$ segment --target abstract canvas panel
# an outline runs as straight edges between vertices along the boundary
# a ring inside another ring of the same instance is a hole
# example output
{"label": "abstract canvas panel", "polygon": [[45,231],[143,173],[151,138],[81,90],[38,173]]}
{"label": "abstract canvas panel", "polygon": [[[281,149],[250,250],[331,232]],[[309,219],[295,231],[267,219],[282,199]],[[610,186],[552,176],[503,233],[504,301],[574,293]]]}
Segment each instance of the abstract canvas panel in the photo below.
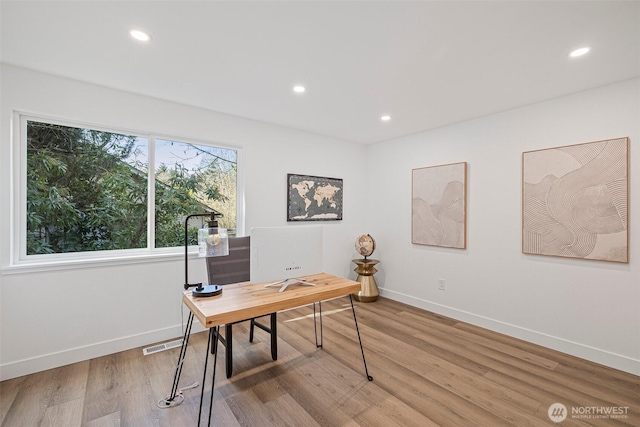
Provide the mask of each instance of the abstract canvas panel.
{"label": "abstract canvas panel", "polygon": [[522,157],[522,179],[523,183],[522,210],[522,251],[526,254],[531,254],[628,263],[628,200],[629,138],[620,138],[525,152]]}
{"label": "abstract canvas panel", "polygon": [[449,164],[413,169],[412,174],[412,243],[416,244],[464,249],[466,248],[466,178],[467,162]]}

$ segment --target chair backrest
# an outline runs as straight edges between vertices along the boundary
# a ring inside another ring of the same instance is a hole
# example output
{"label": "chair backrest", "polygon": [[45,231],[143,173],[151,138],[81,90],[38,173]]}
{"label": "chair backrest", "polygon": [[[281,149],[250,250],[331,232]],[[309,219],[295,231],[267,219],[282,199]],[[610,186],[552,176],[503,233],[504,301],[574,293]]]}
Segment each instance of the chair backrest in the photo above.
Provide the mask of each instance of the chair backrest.
{"label": "chair backrest", "polygon": [[223,285],[233,283],[248,281],[250,280],[250,235],[243,237],[237,237],[229,238],[229,255],[218,257],[207,257],[206,261],[209,284],[214,284]]}

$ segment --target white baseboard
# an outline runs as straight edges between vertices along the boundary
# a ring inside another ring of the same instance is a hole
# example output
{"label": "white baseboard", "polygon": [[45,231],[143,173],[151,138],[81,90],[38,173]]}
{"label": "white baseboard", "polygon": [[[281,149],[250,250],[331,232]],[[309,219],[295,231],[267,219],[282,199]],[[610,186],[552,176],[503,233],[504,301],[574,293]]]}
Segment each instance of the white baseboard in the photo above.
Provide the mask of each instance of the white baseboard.
{"label": "white baseboard", "polygon": [[[181,324],[171,327],[129,336],[79,347],[0,365],[0,381],[6,380],[66,365],[131,349],[183,337],[184,333]],[[204,328],[197,322],[193,322],[192,333],[202,332]]]}
{"label": "white baseboard", "polygon": [[449,307],[401,293],[380,288],[380,295],[387,298],[474,325],[520,339],[574,356],[629,373],[640,376],[640,360],[609,352],[582,344],[570,341],[536,331],[503,322],[468,312]]}

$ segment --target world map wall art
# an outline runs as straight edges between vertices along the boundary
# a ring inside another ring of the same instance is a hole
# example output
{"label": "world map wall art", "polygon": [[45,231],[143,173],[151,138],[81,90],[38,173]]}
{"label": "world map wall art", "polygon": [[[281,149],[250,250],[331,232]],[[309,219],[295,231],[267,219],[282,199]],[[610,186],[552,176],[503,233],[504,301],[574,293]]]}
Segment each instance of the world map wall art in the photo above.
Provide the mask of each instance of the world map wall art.
{"label": "world map wall art", "polygon": [[412,243],[416,244],[466,249],[466,178],[467,162],[413,169],[412,174]]}
{"label": "world map wall art", "polygon": [[342,220],[343,208],[343,179],[321,177],[305,175],[287,174],[287,221],[313,221]]}
{"label": "world map wall art", "polygon": [[620,138],[525,152],[522,157],[523,202],[522,211],[522,251],[526,254],[543,255],[628,263],[628,200],[629,138]]}

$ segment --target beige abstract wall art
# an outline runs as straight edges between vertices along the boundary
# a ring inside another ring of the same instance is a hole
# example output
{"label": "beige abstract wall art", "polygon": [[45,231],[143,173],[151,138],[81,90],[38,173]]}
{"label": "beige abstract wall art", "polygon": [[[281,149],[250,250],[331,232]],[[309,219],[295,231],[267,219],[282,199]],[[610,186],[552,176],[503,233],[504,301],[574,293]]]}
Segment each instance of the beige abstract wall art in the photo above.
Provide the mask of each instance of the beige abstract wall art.
{"label": "beige abstract wall art", "polygon": [[629,137],[613,139],[526,152],[522,155],[522,192],[522,253],[628,263],[628,195]]}
{"label": "beige abstract wall art", "polygon": [[467,162],[461,162],[443,165],[413,169],[412,174],[412,243],[416,244],[465,249],[466,245],[466,178]]}

